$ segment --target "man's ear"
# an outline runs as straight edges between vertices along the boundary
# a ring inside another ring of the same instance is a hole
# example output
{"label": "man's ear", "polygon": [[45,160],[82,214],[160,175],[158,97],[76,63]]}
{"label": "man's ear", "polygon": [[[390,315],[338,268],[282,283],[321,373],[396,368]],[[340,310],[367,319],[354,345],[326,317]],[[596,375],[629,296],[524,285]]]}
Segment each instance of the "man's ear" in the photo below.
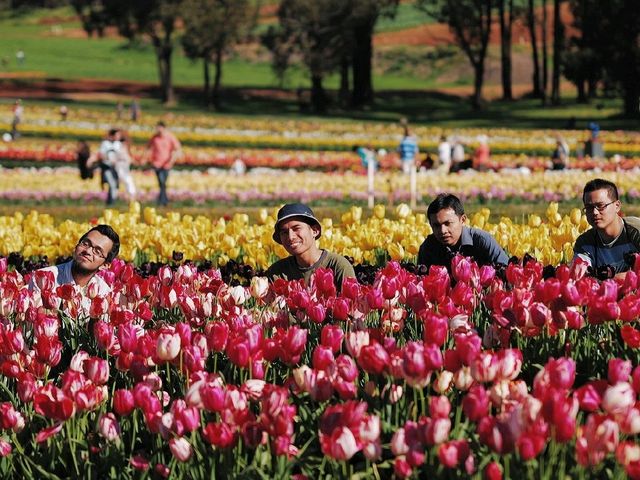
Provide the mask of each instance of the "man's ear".
{"label": "man's ear", "polygon": [[316,225],[312,225],[311,227],[314,234],[314,237],[316,240],[319,239],[321,233],[321,229]]}
{"label": "man's ear", "polygon": [[464,214],[460,217],[460,221],[463,223],[466,223],[467,222],[467,218],[466,214]]}

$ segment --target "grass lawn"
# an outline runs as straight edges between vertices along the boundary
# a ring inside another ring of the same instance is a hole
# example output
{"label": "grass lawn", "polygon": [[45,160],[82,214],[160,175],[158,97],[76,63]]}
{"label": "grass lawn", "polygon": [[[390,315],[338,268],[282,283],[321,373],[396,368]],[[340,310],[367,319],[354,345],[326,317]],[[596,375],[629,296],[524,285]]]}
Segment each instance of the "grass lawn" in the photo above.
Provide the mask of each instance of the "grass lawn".
{"label": "grass lawn", "polygon": [[[595,105],[576,105],[574,98],[568,97],[560,107],[542,106],[538,100],[523,99],[513,102],[492,101],[481,111],[473,111],[461,92],[468,91],[471,79],[463,81],[459,78],[448,83],[438,83],[436,73],[425,80],[404,72],[400,74],[374,75],[374,88],[376,92],[374,105],[361,110],[345,109],[332,104],[327,115],[321,118],[361,121],[368,120],[390,122],[406,117],[414,123],[452,127],[566,128],[573,124],[575,128],[584,129],[590,121],[598,121],[603,129],[637,129],[638,122],[619,117],[621,103],[618,99],[601,100]],[[0,90],[3,84],[18,88],[38,79],[93,79],[135,82],[157,85],[157,67],[153,50],[149,44],[128,45],[122,38],[86,39],[70,7],[52,10],[38,10],[23,14],[12,11],[0,12],[0,58],[7,58],[7,67],[0,66],[0,74],[18,74],[19,78],[0,80]],[[301,112],[295,94],[295,89],[309,86],[308,74],[301,68],[292,68],[280,86],[267,60],[249,61],[236,56],[224,63],[222,109],[215,114],[250,116],[273,116],[280,119],[305,117],[314,118],[308,111]],[[174,83],[178,88],[179,103],[171,109],[182,113],[208,111],[200,91],[202,83],[202,63],[186,59],[177,45],[173,58]],[[428,22],[428,18],[408,2],[401,4],[395,20],[381,18],[379,28],[406,27]],[[142,99],[143,111],[159,113],[167,109],[152,96]],[[117,98],[104,100],[82,100],[83,105],[113,110]],[[331,76],[324,82],[331,96],[337,96],[338,76]],[[16,64],[15,53],[20,48],[26,53],[26,61],[21,65]],[[62,102],[73,107],[74,100],[37,101],[55,106]],[[277,95],[270,94],[282,86],[286,89]],[[53,17],[58,19],[54,26],[48,21]],[[449,93],[443,93],[437,89],[446,89]],[[10,103],[8,98],[1,103]]]}

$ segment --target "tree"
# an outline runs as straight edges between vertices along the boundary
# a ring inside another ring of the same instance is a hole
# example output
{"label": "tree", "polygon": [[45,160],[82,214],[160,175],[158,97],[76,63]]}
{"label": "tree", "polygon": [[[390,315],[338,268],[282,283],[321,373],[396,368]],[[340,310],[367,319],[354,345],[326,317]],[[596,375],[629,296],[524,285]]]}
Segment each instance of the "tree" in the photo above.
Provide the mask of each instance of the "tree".
{"label": "tree", "polygon": [[350,3],[350,10],[349,23],[352,36],[352,53],[351,57],[352,63],[353,83],[352,106],[359,107],[373,101],[372,65],[373,51],[373,38],[374,28],[381,15],[393,17],[400,0],[349,0],[344,3]]}
{"label": "tree", "polygon": [[455,38],[456,42],[466,55],[474,70],[474,92],[472,98],[472,105],[476,108],[480,108],[482,101],[482,90],[486,56],[492,21],[492,0],[444,0],[433,2],[433,0],[418,0],[417,5],[440,22],[447,23]]}
{"label": "tree", "polygon": [[501,52],[501,77],[503,93],[503,99],[508,100],[513,99],[512,86],[512,58],[511,51],[512,27],[514,15],[513,8],[513,0],[498,0],[500,26]]}
{"label": "tree", "polygon": [[300,57],[307,68],[311,79],[311,103],[315,113],[323,113],[327,109],[328,99],[322,82],[327,75],[336,71],[340,66],[345,48],[344,26],[349,14],[349,3],[342,0],[327,0],[323,1],[307,0],[283,0],[278,10],[279,26],[271,29],[262,39],[274,56],[274,68],[279,75],[283,75],[294,57]]}
{"label": "tree", "polygon": [[[86,18],[82,16],[93,3],[93,8],[103,12],[106,25],[115,25],[120,35],[130,40],[142,35],[148,36],[153,46],[156,57],[163,101],[169,105],[175,101],[172,79],[172,70],[173,36],[183,0],[74,0],[74,6],[84,23]],[[89,28],[85,23],[84,28]]]}
{"label": "tree", "polygon": [[[185,0],[182,15],[185,31],[181,41],[187,57],[203,59],[204,75],[204,90],[206,101],[219,108],[219,96],[222,74],[222,63],[224,52],[230,45],[247,35],[256,22],[257,10],[257,3],[253,9],[249,0]],[[213,93],[210,88],[209,66],[212,60],[215,64],[215,72]]]}
{"label": "tree", "polygon": [[565,30],[560,17],[560,0],[554,0],[553,31],[553,58],[552,81],[552,85],[551,100],[552,104],[557,105],[560,103],[560,88],[561,60],[564,50],[565,34]]}
{"label": "tree", "polygon": [[527,25],[529,30],[531,42],[533,67],[532,80],[533,87],[532,94],[535,98],[541,98],[542,94],[539,53],[538,52],[537,19],[535,13],[535,0],[528,0],[527,17]]}

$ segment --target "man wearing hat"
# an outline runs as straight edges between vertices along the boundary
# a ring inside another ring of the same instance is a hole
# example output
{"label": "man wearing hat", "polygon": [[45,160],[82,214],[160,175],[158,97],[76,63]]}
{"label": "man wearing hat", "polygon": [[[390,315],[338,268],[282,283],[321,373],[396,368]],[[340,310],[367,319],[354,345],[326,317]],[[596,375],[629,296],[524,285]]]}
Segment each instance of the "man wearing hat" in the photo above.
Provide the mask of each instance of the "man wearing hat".
{"label": "man wearing hat", "polygon": [[300,203],[294,203],[283,206],[278,213],[273,235],[274,241],[282,245],[291,256],[277,261],[268,269],[267,274],[270,278],[279,277],[289,280],[302,279],[308,284],[313,273],[319,268],[330,268],[334,274],[334,283],[339,292],[344,278],[356,276],[353,267],[345,257],[319,248],[316,241],[321,236],[321,225],[308,206]]}

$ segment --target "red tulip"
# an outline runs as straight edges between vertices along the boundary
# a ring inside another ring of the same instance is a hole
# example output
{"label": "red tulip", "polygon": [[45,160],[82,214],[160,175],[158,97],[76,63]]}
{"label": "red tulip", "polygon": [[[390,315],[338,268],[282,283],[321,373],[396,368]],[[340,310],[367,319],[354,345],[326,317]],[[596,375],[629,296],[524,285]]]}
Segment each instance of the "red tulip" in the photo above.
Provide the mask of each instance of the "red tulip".
{"label": "red tulip", "polygon": [[73,400],[60,389],[50,383],[36,391],[33,402],[37,413],[51,419],[64,421],[74,415],[75,411],[75,406]]}
{"label": "red tulip", "polygon": [[476,422],[487,415],[489,408],[489,398],[485,389],[480,385],[475,385],[470,388],[462,402],[463,411],[469,420]]}
{"label": "red tulip", "polygon": [[130,390],[124,389],[119,389],[114,392],[113,397],[113,408],[116,413],[121,416],[127,416],[132,413],[135,407],[134,399],[133,394]]}
{"label": "red tulip", "polygon": [[232,446],[236,440],[236,433],[232,427],[225,423],[217,423],[209,422],[203,430],[203,437],[211,444],[219,448],[227,448]]}
{"label": "red tulip", "polygon": [[423,335],[423,339],[425,343],[432,343],[440,347],[444,344],[447,338],[449,327],[449,323],[446,317],[430,311],[425,311],[420,316],[424,324]]}
{"label": "red tulip", "polygon": [[322,345],[318,345],[314,350],[312,357],[312,364],[314,369],[322,370],[326,370],[329,366],[334,364],[334,355],[331,349]]}
{"label": "red tulip", "polygon": [[441,444],[438,450],[438,457],[441,464],[448,468],[456,468],[469,457],[470,451],[468,440],[453,440],[448,442]]}
{"label": "red tulip", "polygon": [[342,329],[338,326],[326,324],[322,329],[320,337],[320,343],[324,346],[330,348],[333,353],[337,353],[341,348],[344,337],[344,333]]}
{"label": "red tulip", "polygon": [[502,475],[502,470],[500,466],[496,462],[492,461],[485,467],[484,474],[484,480],[502,480],[503,476]]}
{"label": "red tulip", "polygon": [[109,365],[107,361],[97,357],[90,357],[84,361],[83,365],[85,374],[89,380],[98,385],[103,385],[108,381],[109,377]]}
{"label": "red tulip", "polygon": [[357,359],[359,365],[368,373],[379,374],[383,373],[387,368],[390,363],[390,359],[389,355],[382,345],[375,341],[372,343],[365,346],[360,350],[360,354]]}

